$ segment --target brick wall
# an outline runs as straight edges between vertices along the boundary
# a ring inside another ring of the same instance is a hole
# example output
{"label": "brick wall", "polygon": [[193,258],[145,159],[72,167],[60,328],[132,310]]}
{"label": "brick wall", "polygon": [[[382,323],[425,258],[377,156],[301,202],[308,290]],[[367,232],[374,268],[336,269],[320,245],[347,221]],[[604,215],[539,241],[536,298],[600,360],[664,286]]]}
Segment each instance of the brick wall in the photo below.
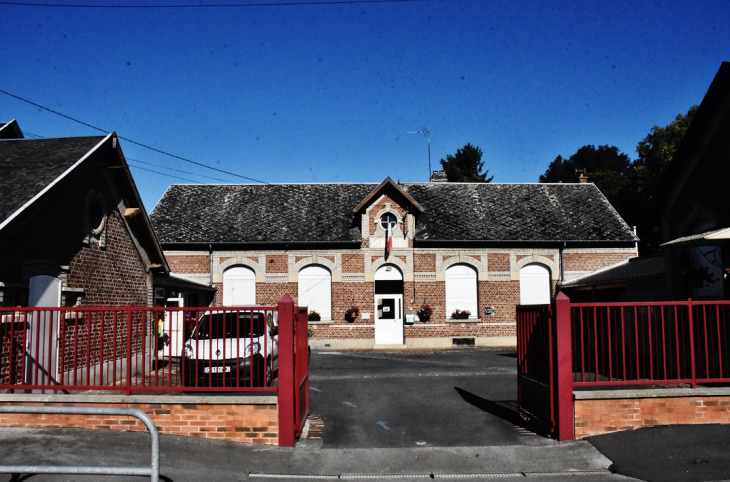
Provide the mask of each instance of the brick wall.
{"label": "brick wall", "polygon": [[266,261],[266,273],[288,273],[288,255],[268,255]]}
{"label": "brick wall", "polygon": [[276,306],[278,302],[284,294],[288,294],[296,304],[296,300],[298,296],[298,287],[297,283],[256,283],[256,303],[259,304]]}
{"label": "brick wall", "polygon": [[577,253],[570,253],[566,252],[564,256],[565,271],[582,271],[589,272],[624,261],[629,257],[626,253],[599,253],[595,252]]}
{"label": "brick wall", "polygon": [[83,302],[84,306],[121,306],[131,304],[144,307],[148,305],[148,294],[146,282],[147,273],[134,244],[124,224],[121,214],[117,211],[112,211],[108,217],[106,246],[102,249],[94,242],[80,249],[70,260],[66,285],[71,288],[84,288]]}
{"label": "brick wall", "polygon": [[[207,402],[199,397],[178,397],[150,396],[130,397],[128,402],[104,402],[102,397],[96,397],[86,402],[82,401],[83,397],[66,397],[69,401],[47,402],[37,402],[19,401],[17,395],[11,402],[7,397],[0,401],[0,405],[59,406],[85,406],[119,408],[137,408],[152,418],[160,433],[257,444],[277,445],[279,433],[278,424],[278,408],[274,397],[258,397],[274,399],[257,403],[251,400],[242,403],[240,397],[216,397],[218,402]],[[9,427],[63,427],[131,431],[146,431],[146,426],[136,418],[123,416],[97,415],[91,416],[43,414],[0,414],[0,426]],[[131,401],[138,398],[145,401]],[[165,399],[173,400],[166,403]]]}
{"label": "brick wall", "polygon": [[[167,256],[168,264],[172,272],[177,273],[198,274],[209,273],[210,269],[210,261],[208,256],[204,255],[174,255],[172,256]],[[224,258],[221,258],[221,262],[223,262]]]}
{"label": "brick wall", "polygon": [[365,268],[364,257],[361,253],[342,253],[342,272],[347,273],[357,273],[364,272]]}
{"label": "brick wall", "polygon": [[414,254],[414,272],[436,272],[436,254]]}
{"label": "brick wall", "polygon": [[708,392],[703,394],[691,395],[696,390],[688,389],[674,389],[682,395],[671,396],[667,393],[671,390],[662,390],[668,396],[657,396],[643,397],[627,396],[623,398],[614,394],[611,398],[575,399],[575,437],[579,439],[594,435],[661,425],[696,424],[718,423],[723,424],[730,424],[730,392],[726,389],[724,394],[713,395]]}
{"label": "brick wall", "polygon": [[509,254],[493,254],[489,256],[489,267],[490,271],[510,271],[510,258]]}

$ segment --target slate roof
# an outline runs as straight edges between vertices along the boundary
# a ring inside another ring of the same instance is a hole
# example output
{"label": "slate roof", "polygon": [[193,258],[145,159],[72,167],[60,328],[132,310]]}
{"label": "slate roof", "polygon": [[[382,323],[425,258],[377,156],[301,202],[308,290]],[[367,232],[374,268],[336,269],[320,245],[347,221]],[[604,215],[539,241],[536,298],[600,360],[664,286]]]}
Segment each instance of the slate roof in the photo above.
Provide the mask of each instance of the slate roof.
{"label": "slate roof", "polygon": [[89,137],[0,140],[0,225],[76,163],[105,137]]}
{"label": "slate roof", "polygon": [[[162,244],[222,243],[227,244],[360,243],[360,217],[352,211],[379,185],[367,183],[354,184],[187,185],[171,185],[151,214],[152,224]],[[506,184],[484,183],[404,183],[398,185],[424,209],[417,219],[416,236],[417,242],[585,242],[608,242],[631,243],[636,241],[635,235],[593,184]]]}
{"label": "slate roof", "polygon": [[574,288],[588,286],[601,286],[621,284],[656,278],[663,276],[664,272],[664,257],[660,255],[658,256],[633,258],[615,265],[605,268],[596,272],[573,279],[562,284],[562,288]]}

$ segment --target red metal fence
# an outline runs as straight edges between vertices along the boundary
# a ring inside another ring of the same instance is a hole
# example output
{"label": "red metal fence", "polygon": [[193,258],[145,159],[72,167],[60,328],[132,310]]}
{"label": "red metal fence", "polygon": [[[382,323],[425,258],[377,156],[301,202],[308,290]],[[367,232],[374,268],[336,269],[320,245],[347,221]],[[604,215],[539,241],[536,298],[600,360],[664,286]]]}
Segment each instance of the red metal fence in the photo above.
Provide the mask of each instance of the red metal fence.
{"label": "red metal fence", "polygon": [[291,398],[282,404],[288,412],[283,423],[291,425],[293,434],[298,434],[308,411],[308,351],[307,318],[286,295],[277,306],[180,308],[114,307],[18,308],[0,309],[0,389],[15,391],[120,391],[126,394],[156,392],[260,392],[278,394],[281,408],[283,396]]}
{"label": "red metal fence", "polygon": [[572,304],[571,312],[573,382],[575,386],[689,384],[694,388],[699,384],[730,382],[730,301],[696,302],[689,300],[685,302],[649,303]]}
{"label": "red metal fence", "polygon": [[574,304],[563,294],[559,294],[552,306],[519,306],[517,311],[518,365],[518,400],[521,411],[546,426],[561,440],[572,438],[572,392],[575,387],[690,385],[730,382],[730,301],[639,303],[588,303]]}

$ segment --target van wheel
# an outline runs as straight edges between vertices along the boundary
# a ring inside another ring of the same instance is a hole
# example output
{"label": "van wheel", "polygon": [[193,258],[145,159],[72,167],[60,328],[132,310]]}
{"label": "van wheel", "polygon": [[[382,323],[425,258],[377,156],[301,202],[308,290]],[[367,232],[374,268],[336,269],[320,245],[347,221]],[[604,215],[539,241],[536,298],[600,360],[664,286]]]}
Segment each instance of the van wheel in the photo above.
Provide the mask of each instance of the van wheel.
{"label": "van wheel", "polygon": [[266,387],[270,387],[272,386],[273,378],[273,369],[272,364],[270,359],[267,359],[265,367],[265,371],[266,375],[265,380],[265,385]]}
{"label": "van wheel", "polygon": [[271,387],[272,381],[273,376],[271,363],[269,359],[267,359],[262,367],[260,364],[259,367],[256,371],[254,386],[257,387]]}

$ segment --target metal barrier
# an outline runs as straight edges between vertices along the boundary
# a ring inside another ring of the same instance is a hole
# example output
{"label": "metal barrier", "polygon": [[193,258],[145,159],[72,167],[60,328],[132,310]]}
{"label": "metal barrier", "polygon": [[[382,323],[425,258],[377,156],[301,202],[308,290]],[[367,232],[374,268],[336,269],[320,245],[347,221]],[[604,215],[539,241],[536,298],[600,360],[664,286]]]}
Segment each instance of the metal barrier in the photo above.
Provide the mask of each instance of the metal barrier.
{"label": "metal barrier", "polygon": [[150,476],[152,482],[159,482],[159,436],[156,426],[149,416],[137,409],[120,408],[76,407],[15,406],[0,406],[0,413],[58,414],[103,415],[121,415],[135,417],[145,424],[151,436],[151,467],[104,467],[82,466],[46,466],[0,465],[0,472],[9,473],[44,474],[110,475]]}

